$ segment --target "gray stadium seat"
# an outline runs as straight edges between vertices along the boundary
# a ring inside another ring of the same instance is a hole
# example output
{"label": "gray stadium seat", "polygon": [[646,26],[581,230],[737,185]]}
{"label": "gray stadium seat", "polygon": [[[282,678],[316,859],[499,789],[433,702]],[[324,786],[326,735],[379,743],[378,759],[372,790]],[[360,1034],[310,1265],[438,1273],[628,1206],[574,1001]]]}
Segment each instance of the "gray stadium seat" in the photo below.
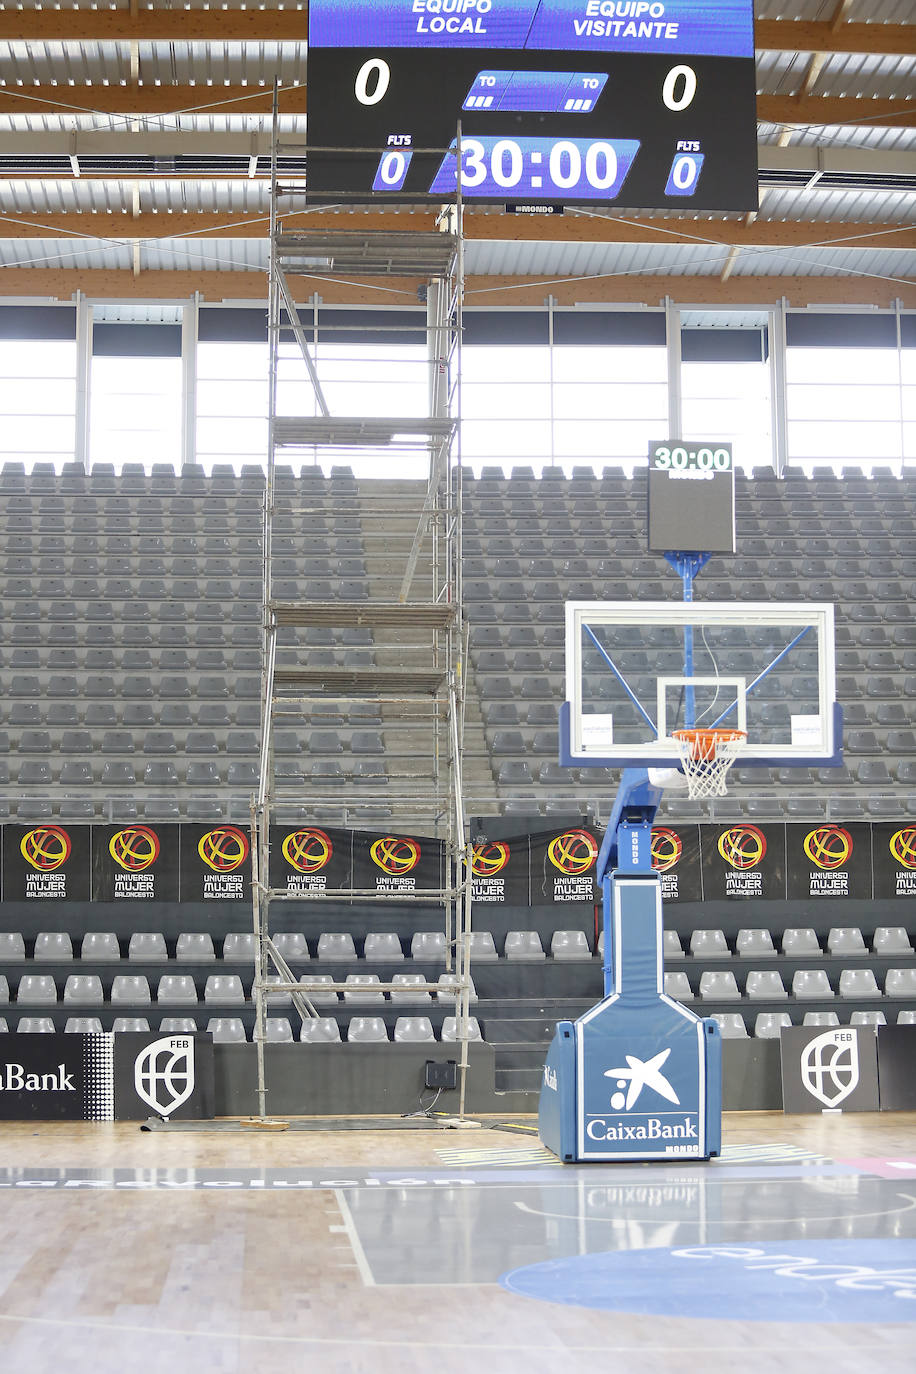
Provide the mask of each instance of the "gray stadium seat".
{"label": "gray stadium seat", "polygon": [[396,1043],[422,1043],[435,1042],[436,1039],[430,1019],[425,1016],[405,1016],[397,1017],[394,1029],[393,1038]]}
{"label": "gray stadium seat", "polygon": [[151,994],[148,980],[144,975],[120,974],[113,978],[110,994],[110,1002],[147,1003],[151,1001]]}
{"label": "gray stadium seat", "polygon": [[216,959],[212,936],[208,932],[180,933],[176,942],[176,960],[186,962],[212,962]]}
{"label": "gray stadium seat", "polygon": [[679,1000],[690,1000],[694,997],[687,974],[682,971],[667,971],[664,975],[664,995]]}
{"label": "gray stadium seat", "polygon": [[120,951],[119,944],[116,934],[112,932],[86,932],[83,937],[80,949],[80,958],[85,961],[97,961],[112,962],[120,960]]}
{"label": "gray stadium seat", "polygon": [[63,1002],[96,1003],[101,1003],[105,1000],[101,980],[97,975],[75,974],[67,977],[64,987],[63,996]]}
{"label": "gray stadium seat", "polygon": [[244,1042],[246,1038],[244,1024],[240,1018],[224,1017],[217,1017],[208,1019],[206,1030],[211,1036],[214,1043],[233,1043]]}
{"label": "gray stadium seat", "polygon": [[778,1039],[783,1028],[791,1026],[791,1018],[788,1012],[760,1012],[755,1019],[754,1034],[755,1038],[774,1038]]}
{"label": "gray stadium seat", "polygon": [[380,1017],[364,1016],[351,1017],[348,1028],[347,1037],[349,1041],[365,1043],[382,1042],[388,1042],[388,1034],[384,1019]]}
{"label": "gray stadium seat", "polygon": [[741,1039],[748,1038],[748,1031],[742,1015],[736,1012],[730,1013],[714,1013],[713,1017],[719,1025],[722,1039]]}
{"label": "gray stadium seat", "polygon": [[740,1000],[741,995],[734,974],[731,970],[703,971],[700,976],[699,987],[699,996],[704,1000]]}
{"label": "gray stadium seat", "polygon": [[384,1002],[384,993],[375,987],[381,981],[378,974],[370,973],[352,973],[345,976],[344,1002],[365,1005],[372,1005]]}
{"label": "gray stadium seat", "polygon": [[839,979],[839,991],[840,997],[845,999],[856,998],[880,998],[881,994],[873,970],[869,968],[845,969],[841,971]]}
{"label": "gray stadium seat", "polygon": [[162,976],[159,980],[157,992],[157,1002],[175,1002],[197,1004],[198,998],[193,978],[189,975],[179,975],[170,974]]}
{"label": "gray stadium seat", "polygon": [[796,970],[792,978],[792,995],[798,1000],[818,1000],[832,998],[834,994],[827,975],[823,968],[813,970]]}
{"label": "gray stadium seat", "polygon": [[299,1035],[300,1041],[304,1043],[330,1043],[339,1042],[341,1038],[338,1023],[334,1017],[312,1018],[303,1023]]}
{"label": "gray stadium seat", "polygon": [[204,1001],[208,1003],[242,1004],[245,1000],[244,990],[240,977],[235,974],[212,974],[207,977],[204,989]]}
{"label": "gray stadium seat", "polygon": [[782,951],[784,955],[796,957],[801,956],[805,957],[820,956],[823,952],[814,929],[810,928],[788,928],[784,930],[781,940]]}
{"label": "gray stadium seat", "polygon": [[692,933],[690,939],[690,952],[692,956],[703,959],[716,958],[729,958],[730,954],[724,933],[721,929],[695,929]]}
{"label": "gray stadium seat", "polygon": [[51,1004],[57,1002],[57,991],[54,978],[46,974],[25,974],[20,978],[17,993],[17,1002],[21,1004]]}
{"label": "gray stadium seat", "polygon": [[750,1000],[778,1000],[785,999],[788,995],[778,971],[774,970],[760,971],[756,970],[748,973],[746,981],[745,994]]}
{"label": "gray stadium seat", "polygon": [[836,927],[830,929],[827,939],[827,948],[829,953],[834,956],[865,954],[867,952],[863,937],[860,929],[856,927]]}
{"label": "gray stadium seat", "polygon": [[834,1011],[810,1011],[805,1013],[803,1020],[803,1025],[807,1026],[824,1027],[835,1027],[840,1025],[839,1015]]}
{"label": "gray stadium seat", "polygon": [[397,1003],[430,1003],[431,997],[426,976],[419,973],[395,973],[389,981],[399,986],[390,992],[390,1001]]}
{"label": "gray stadium seat", "polygon": [[546,955],[541,943],[540,936],[536,930],[510,930],[505,937],[504,955],[507,959],[513,961],[538,961],[546,959]]}
{"label": "gray stadium seat", "polygon": [[65,932],[42,932],[36,935],[34,950],[34,957],[36,961],[68,961],[73,959],[73,949],[70,935]]}
{"label": "gray stadium seat", "polygon": [[164,935],[160,932],[136,932],[131,935],[128,945],[128,959],[144,962],[155,962],[164,961],[168,958]]}

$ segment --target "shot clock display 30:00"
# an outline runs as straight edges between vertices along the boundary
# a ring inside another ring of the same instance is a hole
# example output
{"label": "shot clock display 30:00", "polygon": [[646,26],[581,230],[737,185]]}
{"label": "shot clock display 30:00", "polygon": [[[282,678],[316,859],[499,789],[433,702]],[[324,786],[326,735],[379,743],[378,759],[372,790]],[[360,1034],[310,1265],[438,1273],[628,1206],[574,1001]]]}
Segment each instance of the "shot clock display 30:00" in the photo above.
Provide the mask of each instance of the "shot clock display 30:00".
{"label": "shot clock display 30:00", "polygon": [[752,0],[309,0],[307,190],[311,199],[449,200],[458,190],[458,123],[461,127],[461,192],[470,201],[614,204],[650,209],[749,210],[757,207],[756,124]]}

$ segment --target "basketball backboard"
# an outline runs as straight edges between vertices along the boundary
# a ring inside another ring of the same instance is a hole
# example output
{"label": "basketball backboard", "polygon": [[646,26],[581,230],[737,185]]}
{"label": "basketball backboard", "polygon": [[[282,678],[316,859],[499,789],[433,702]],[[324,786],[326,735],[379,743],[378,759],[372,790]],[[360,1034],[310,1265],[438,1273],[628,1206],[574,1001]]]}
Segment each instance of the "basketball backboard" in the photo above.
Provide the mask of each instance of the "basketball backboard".
{"label": "basketball backboard", "polygon": [[841,763],[841,713],[835,704],[834,607],[827,603],[622,601],[618,602],[569,602],[566,608],[566,701],[560,716],[560,762],[578,766],[673,767],[678,762],[671,731],[691,726],[736,728],[748,732],[740,763],[762,766],[791,765],[831,766]]}

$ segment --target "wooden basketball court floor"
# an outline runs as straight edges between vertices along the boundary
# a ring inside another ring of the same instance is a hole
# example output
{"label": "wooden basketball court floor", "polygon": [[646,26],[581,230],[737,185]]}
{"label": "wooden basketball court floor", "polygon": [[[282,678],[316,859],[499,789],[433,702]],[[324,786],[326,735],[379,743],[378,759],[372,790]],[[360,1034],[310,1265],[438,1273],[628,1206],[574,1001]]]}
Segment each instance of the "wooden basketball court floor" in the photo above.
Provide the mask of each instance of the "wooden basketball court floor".
{"label": "wooden basketball court floor", "polygon": [[141,1132],[136,1125],[0,1124],[0,1369],[10,1374],[81,1371],[99,1374],[226,1374],[230,1371],[401,1374],[529,1374],[687,1371],[799,1374],[912,1374],[916,1369],[916,1114],[787,1117],[778,1112],[726,1115],[723,1158],[712,1163],[562,1166],[540,1149],[536,1137],[484,1128],[436,1132]]}

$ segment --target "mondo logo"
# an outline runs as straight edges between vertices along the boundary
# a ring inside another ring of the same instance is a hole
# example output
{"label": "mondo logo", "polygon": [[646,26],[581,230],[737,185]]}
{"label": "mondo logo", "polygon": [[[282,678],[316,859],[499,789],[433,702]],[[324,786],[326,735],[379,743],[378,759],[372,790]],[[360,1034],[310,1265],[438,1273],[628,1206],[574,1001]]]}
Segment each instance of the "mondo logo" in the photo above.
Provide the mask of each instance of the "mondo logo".
{"label": "mondo logo", "polygon": [[116,864],[123,870],[130,872],[140,872],[150,867],[159,856],[160,844],[156,832],[146,826],[134,826],[124,828],[116,832],[109,841],[109,851]]}
{"label": "mondo logo", "polygon": [[282,854],[289,864],[300,873],[308,874],[317,873],[327,865],[333,853],[333,846],[329,837],[324,831],[317,829],[306,829],[290,832],[284,837],[281,847]]}
{"label": "mondo logo", "polygon": [[400,836],[384,836],[373,842],[370,848],[370,855],[373,862],[386,873],[392,876],[403,876],[409,873],[416,867],[421,855],[420,843],[411,838]]}
{"label": "mondo logo", "polygon": [[562,833],[551,840],[547,849],[548,858],[555,868],[565,875],[574,876],[584,874],[593,866],[598,854],[598,846],[592,835],[581,829],[574,829]]}
{"label": "mondo logo", "polygon": [[20,843],[20,851],[28,864],[35,870],[48,872],[58,869],[65,864],[71,853],[71,842],[68,832],[57,825],[34,827],[24,835]]}
{"label": "mondo logo", "polygon": [[843,866],[848,860],[852,852],[853,844],[852,838],[848,831],[840,827],[827,825],[817,828],[807,833],[803,843],[804,853],[821,870],[834,870]]}
{"label": "mondo logo", "polygon": [[494,877],[506,867],[510,857],[510,846],[503,842],[489,842],[485,844],[473,846],[471,869],[474,875],[480,877]]}
{"label": "mondo logo", "polygon": [[245,862],[249,853],[249,841],[244,832],[235,826],[221,826],[208,831],[198,841],[198,853],[205,864],[215,872],[223,874],[233,872]]}
{"label": "mondo logo", "polygon": [[683,847],[681,837],[668,828],[652,829],[651,840],[651,859],[653,868],[659,872],[667,871],[676,865],[681,856]]}
{"label": "mondo logo", "polygon": [[762,831],[754,826],[734,826],[723,832],[719,837],[717,847],[720,855],[733,869],[746,870],[757,866],[765,856],[767,847],[766,839]]}
{"label": "mondo logo", "polygon": [[907,827],[894,833],[889,842],[889,846],[892,857],[904,868],[911,870],[916,870],[916,827]]}

